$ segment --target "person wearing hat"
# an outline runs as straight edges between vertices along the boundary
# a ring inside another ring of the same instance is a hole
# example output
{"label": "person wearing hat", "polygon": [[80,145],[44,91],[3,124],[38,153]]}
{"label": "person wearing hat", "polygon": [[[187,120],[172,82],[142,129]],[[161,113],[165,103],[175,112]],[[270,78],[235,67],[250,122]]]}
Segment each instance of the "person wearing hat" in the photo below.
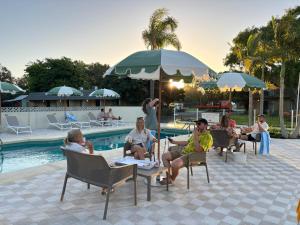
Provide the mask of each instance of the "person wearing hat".
{"label": "person wearing hat", "polygon": [[[166,184],[167,182],[171,183],[174,182],[179,173],[179,169],[187,165],[187,157],[189,153],[198,152],[206,152],[212,147],[213,143],[213,139],[210,133],[207,129],[208,123],[206,119],[200,119],[196,121],[195,120],[196,126],[194,130],[193,135],[186,141],[176,141],[172,139],[169,139],[170,143],[177,145],[169,148],[167,152],[162,155],[162,160],[165,167],[171,167],[170,181],[165,180],[167,179],[161,181],[161,184]],[[199,154],[199,157],[203,157],[203,156]],[[201,160],[201,158],[194,160]]]}
{"label": "person wearing hat", "polygon": [[265,117],[263,114],[259,114],[261,115],[258,115],[258,119],[256,123],[252,126],[248,128],[242,128],[241,131],[242,134],[246,134],[240,136],[240,139],[250,141],[255,141],[256,139],[256,135],[262,132],[264,132],[268,131],[269,127],[269,126],[266,121]]}

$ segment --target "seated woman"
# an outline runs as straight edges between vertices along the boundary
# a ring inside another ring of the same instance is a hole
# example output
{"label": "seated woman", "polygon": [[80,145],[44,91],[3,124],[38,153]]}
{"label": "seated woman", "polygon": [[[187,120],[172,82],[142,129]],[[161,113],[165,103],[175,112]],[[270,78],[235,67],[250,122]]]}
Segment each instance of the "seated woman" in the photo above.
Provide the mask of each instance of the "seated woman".
{"label": "seated woman", "polygon": [[[229,115],[223,115],[219,126],[214,129],[221,129],[226,130],[230,138],[230,145],[234,145],[236,149],[236,151],[239,151],[240,149],[240,145],[238,141],[238,136],[235,131],[230,125],[230,120],[228,116]],[[220,152],[220,155],[222,155],[222,152]]]}
{"label": "seated woman", "polygon": [[94,150],[93,145],[91,142],[87,141],[84,140],[83,135],[80,129],[73,129],[68,132],[67,137],[64,141],[65,145],[65,148],[68,150],[84,153],[89,154],[94,154]]}
{"label": "seated woman", "polygon": [[145,158],[145,154],[147,150],[147,142],[150,140],[154,142],[156,142],[156,138],[150,133],[150,131],[151,130],[145,129],[144,121],[143,117],[138,117],[136,123],[136,128],[134,129],[126,136],[125,141],[130,143],[132,144],[131,149],[131,153],[135,154],[134,155],[134,158],[137,159],[144,160]]}

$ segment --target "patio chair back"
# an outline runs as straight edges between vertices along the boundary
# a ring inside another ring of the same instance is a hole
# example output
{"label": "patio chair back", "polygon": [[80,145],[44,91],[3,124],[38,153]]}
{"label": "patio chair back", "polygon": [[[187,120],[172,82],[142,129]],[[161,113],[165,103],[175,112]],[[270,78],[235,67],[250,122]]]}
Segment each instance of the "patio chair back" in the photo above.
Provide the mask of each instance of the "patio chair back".
{"label": "patio chair back", "polygon": [[89,119],[92,120],[97,120],[97,119],[93,113],[89,112],[88,115]]}
{"label": "patio chair back", "polygon": [[63,150],[65,155],[67,159],[67,173],[72,177],[88,183],[103,187],[109,186],[110,180],[110,168],[107,162],[102,156],[98,155],[91,155],[68,150]]}
{"label": "patio chair back", "polygon": [[88,184],[89,189],[91,184],[98,186],[107,188],[105,208],[104,209],[103,219],[105,220],[107,215],[108,205],[110,192],[114,186],[125,183],[128,178],[133,178],[134,200],[134,204],[137,205],[136,179],[137,175],[137,165],[126,165],[122,166],[110,167],[106,161],[102,156],[98,155],[92,155],[68,150],[64,147],[61,147],[67,159],[67,171],[65,177],[64,184],[61,196],[61,201],[63,201],[64,195],[66,188],[68,178],[72,177]]}
{"label": "patio chair back", "polygon": [[55,115],[56,114],[47,114],[47,117],[50,123],[58,123],[58,121]]}
{"label": "patio chair back", "polygon": [[5,113],[6,120],[8,125],[11,126],[17,126],[15,127],[20,126],[19,122],[16,116],[10,116],[6,114]]}
{"label": "patio chair back", "polygon": [[216,149],[218,147],[223,148],[227,148],[230,144],[230,138],[228,132],[225,130],[217,129],[215,130],[210,130],[210,132],[213,138],[213,145]]}

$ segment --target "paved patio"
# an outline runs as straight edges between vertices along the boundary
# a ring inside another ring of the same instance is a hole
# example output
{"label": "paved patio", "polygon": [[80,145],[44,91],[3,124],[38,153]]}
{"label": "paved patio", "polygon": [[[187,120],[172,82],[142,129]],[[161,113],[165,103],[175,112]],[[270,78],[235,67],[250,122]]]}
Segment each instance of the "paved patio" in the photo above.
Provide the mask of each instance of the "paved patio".
{"label": "paved patio", "polygon": [[31,225],[100,224],[169,224],[173,225],[214,224],[231,225],[259,224],[263,225],[274,224],[296,225],[296,215],[295,210],[300,194],[300,140],[289,140],[273,139],[271,146],[271,156],[255,156],[251,148],[251,144],[246,145],[249,150],[247,164],[240,164],[230,160],[226,164],[213,150],[208,153],[208,164],[211,183],[206,182],[205,168],[194,168],[194,175],[191,179],[190,191],[186,189],[186,170],[183,168],[178,179],[168,192],[162,187],[152,187],[152,202],[146,202],[146,187],[142,179],[138,179],[138,206],[133,206],[133,191],[131,182],[126,183],[112,194],[110,201],[107,221],[102,221],[105,197],[101,195],[99,188],[93,186],[87,191],[86,184],[70,179],[67,188],[64,203],[59,202],[63,182],[66,162],[64,161],[14,173],[0,175],[0,225],[12,225]]}

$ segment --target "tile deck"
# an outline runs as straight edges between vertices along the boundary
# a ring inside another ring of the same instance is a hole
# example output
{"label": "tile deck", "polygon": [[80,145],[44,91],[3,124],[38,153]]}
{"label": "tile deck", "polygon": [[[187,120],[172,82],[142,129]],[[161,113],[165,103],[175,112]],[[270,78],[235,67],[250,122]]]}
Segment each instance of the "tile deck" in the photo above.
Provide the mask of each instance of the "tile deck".
{"label": "tile deck", "polygon": [[[255,156],[250,143],[247,144],[248,154],[247,164],[237,163],[229,159],[227,164],[219,157],[215,151],[209,151],[208,156],[208,166],[211,184],[207,184],[205,168],[194,168],[194,175],[191,179],[190,190],[186,189],[186,169],[181,169],[179,177],[167,193],[164,187],[152,187],[152,202],[146,201],[146,186],[142,178],[138,178],[138,206],[133,206],[133,191],[131,181],[115,190],[110,199],[107,221],[102,220],[105,198],[98,187],[92,186],[89,191],[85,184],[70,178],[67,187],[64,202],[59,202],[65,171],[66,161],[51,164],[22,171],[0,175],[0,225],[69,225],[115,224],[119,225],[140,224],[204,225],[208,224],[233,225],[272,225],[276,224],[287,225],[296,224],[296,214],[295,209],[300,196],[300,140],[292,140],[272,139],[271,156]],[[104,156],[108,158],[119,156],[121,151],[111,156]]]}

